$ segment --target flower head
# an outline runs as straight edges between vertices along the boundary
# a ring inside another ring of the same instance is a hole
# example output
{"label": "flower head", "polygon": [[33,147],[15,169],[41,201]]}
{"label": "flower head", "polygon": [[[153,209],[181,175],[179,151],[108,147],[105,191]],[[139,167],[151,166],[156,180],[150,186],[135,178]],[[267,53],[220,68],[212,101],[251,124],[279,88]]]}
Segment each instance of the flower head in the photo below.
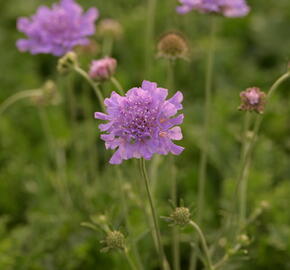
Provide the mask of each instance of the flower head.
{"label": "flower head", "polygon": [[188,55],[189,49],[189,47],[186,40],[181,34],[173,32],[169,32],[162,36],[159,41],[157,45],[158,55],[160,57],[171,59],[181,58],[186,59]]}
{"label": "flower head", "polygon": [[177,112],[183,108],[181,104],[183,97],[182,93],[178,92],[171,98],[167,100],[168,90],[163,88],[158,88],[156,83],[147,81],[143,81],[141,88],[133,88],[127,92],[126,96],[121,96],[114,92],[104,101],[107,108],[107,114],[99,112],[95,113],[95,118],[109,121],[108,123],[99,125],[100,130],[107,133],[100,136],[104,140],[107,149],[117,149],[110,161],[111,164],[119,164],[124,160],[135,158],[140,158],[151,159],[154,153],[166,155],[170,152],[173,154],[178,155],[183,151],[183,147],[175,145],[171,140],[182,140],[181,128],[177,126],[183,122],[183,114],[176,116]]}
{"label": "flower head", "polygon": [[118,39],[122,36],[123,32],[123,29],[121,24],[117,21],[116,20],[107,18],[108,19],[102,19],[104,20],[100,21],[98,28],[98,34],[103,37],[108,37],[106,36],[112,37],[116,39]]}
{"label": "flower head", "polygon": [[106,246],[100,250],[102,251],[100,252],[107,252],[111,250],[123,250],[126,248],[125,241],[125,236],[119,231],[113,230],[115,231],[109,231],[106,236],[104,240],[100,241]]}
{"label": "flower head", "polygon": [[249,13],[250,9],[245,0],[178,0],[181,4],[181,6],[177,7],[177,11],[178,13],[183,14],[187,13],[193,10],[196,10],[202,13],[215,13],[220,14],[226,17],[241,17],[245,16]]}
{"label": "flower head", "polygon": [[101,81],[108,80],[115,72],[117,66],[117,62],[116,59],[109,57],[105,57],[105,58],[98,60],[92,61],[90,69],[89,74],[91,78],[97,81]]}
{"label": "flower head", "polygon": [[253,88],[249,88],[244,91],[240,93],[241,101],[242,104],[241,104],[239,108],[240,110],[249,111],[255,111],[258,113],[263,113],[266,101],[266,94],[256,87],[251,87]]}
{"label": "flower head", "polygon": [[90,8],[85,14],[81,7],[72,0],[61,0],[59,4],[54,4],[51,8],[44,6],[39,7],[35,15],[29,18],[25,17],[19,18],[17,22],[17,26],[18,30],[24,33],[28,36],[28,39],[21,39],[17,41],[17,46],[20,51],[28,51],[33,54],[39,54],[41,53],[52,54],[56,56],[62,56],[73,48],[78,45],[85,45],[89,43],[89,41],[87,37],[93,35],[95,31],[95,27],[94,23],[98,16],[98,10],[95,8]]}

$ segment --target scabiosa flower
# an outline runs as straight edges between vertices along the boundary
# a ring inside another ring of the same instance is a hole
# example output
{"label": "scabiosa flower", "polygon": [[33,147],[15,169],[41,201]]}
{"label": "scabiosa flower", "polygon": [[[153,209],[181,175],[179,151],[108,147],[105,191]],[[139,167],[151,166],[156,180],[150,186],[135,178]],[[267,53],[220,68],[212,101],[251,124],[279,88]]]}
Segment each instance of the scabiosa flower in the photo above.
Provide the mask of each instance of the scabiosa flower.
{"label": "scabiosa flower", "polygon": [[181,6],[177,7],[177,12],[181,14],[184,14],[189,12],[193,10],[196,10],[202,13],[215,13],[220,14],[226,17],[241,17],[246,16],[249,12],[250,9],[245,0],[178,0],[181,4]]}
{"label": "scabiosa flower", "polygon": [[105,58],[98,60],[92,61],[90,69],[89,74],[91,78],[97,81],[104,81],[109,79],[115,72],[117,66],[117,62],[116,59],[109,57],[105,57]]}
{"label": "scabiosa flower", "polygon": [[266,94],[256,87],[251,87],[253,88],[249,88],[244,91],[240,93],[241,101],[242,103],[239,108],[240,110],[249,111],[254,111],[258,113],[263,113],[266,101]]}
{"label": "scabiosa flower", "polygon": [[178,92],[171,98],[167,100],[168,90],[163,88],[158,88],[156,83],[147,81],[143,81],[141,88],[133,88],[127,92],[125,97],[119,95],[114,91],[110,98],[105,99],[105,104],[107,108],[107,114],[96,112],[95,118],[109,121],[108,123],[99,125],[100,130],[107,133],[100,136],[105,141],[106,149],[117,149],[110,161],[111,164],[119,164],[124,160],[143,157],[148,160],[151,159],[154,153],[165,155],[170,152],[173,154],[178,155],[182,152],[184,148],[173,143],[172,140],[182,140],[181,128],[177,126],[183,122],[183,114],[176,116],[177,112],[182,109],[181,103],[183,99],[182,93]]}
{"label": "scabiosa flower", "polygon": [[59,4],[54,4],[51,9],[49,7],[43,6],[39,7],[35,15],[30,18],[23,17],[18,19],[17,26],[18,30],[24,33],[28,36],[28,39],[21,39],[17,41],[17,46],[20,51],[28,51],[33,54],[39,54],[41,53],[52,54],[56,56],[62,56],[73,48],[78,45],[85,45],[89,43],[88,36],[94,35],[95,27],[94,23],[98,16],[98,10],[95,8],[90,8],[85,14],[81,7],[72,0],[61,0]]}

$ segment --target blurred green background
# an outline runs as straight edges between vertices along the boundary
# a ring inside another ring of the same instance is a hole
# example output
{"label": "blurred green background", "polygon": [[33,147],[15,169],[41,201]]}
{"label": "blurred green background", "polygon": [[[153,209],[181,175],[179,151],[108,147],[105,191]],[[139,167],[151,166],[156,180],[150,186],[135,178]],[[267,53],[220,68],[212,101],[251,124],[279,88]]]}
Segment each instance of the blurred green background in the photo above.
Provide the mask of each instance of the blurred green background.
{"label": "blurred green background", "polygon": [[[22,90],[39,88],[48,78],[55,81],[62,97],[62,104],[39,108],[27,100],[20,101],[0,116],[0,270],[21,270],[130,269],[121,253],[100,253],[102,234],[80,226],[81,222],[90,220],[90,216],[106,215],[112,228],[119,229],[129,235],[121,193],[125,193],[128,209],[130,213],[130,238],[137,242],[146,269],[158,269],[158,262],[142,209],[145,200],[136,163],[132,161],[123,162],[121,182],[115,167],[107,164],[111,153],[106,153],[97,128],[98,121],[93,120],[93,112],[99,111],[99,105],[88,85],[76,73],[61,77],[56,70],[57,58],[47,55],[33,55],[17,52],[15,41],[23,35],[16,30],[16,19],[20,16],[30,16],[40,4],[49,4],[53,1],[37,0],[0,0],[0,103],[11,95]],[[290,55],[290,0],[248,0],[252,10],[247,18],[237,19],[217,18],[217,34],[210,148],[204,230],[210,243],[216,244],[223,219],[230,209],[233,189],[238,170],[243,113],[236,111],[239,104],[239,92],[248,87],[257,86],[266,92],[277,78],[286,71]],[[290,214],[289,209],[290,175],[289,157],[290,151],[290,82],[286,82],[277,92],[270,103],[254,154],[249,183],[248,214],[252,213],[262,200],[266,200],[270,206],[247,230],[252,241],[247,255],[236,256],[224,269],[286,270],[290,268]],[[182,155],[175,158],[178,170],[178,194],[195,212],[198,164],[202,133],[205,57],[206,50],[209,44],[209,16],[193,13],[182,16],[175,13],[176,0],[157,1],[155,41],[166,31],[180,31],[187,37],[191,50],[189,62],[180,60],[175,65],[175,91],[180,89],[184,93],[185,121],[183,125],[184,140],[180,142],[186,149]],[[114,44],[113,55],[118,61],[117,77],[126,89],[140,85],[143,79],[155,81],[162,86],[166,86],[166,62],[152,55],[152,67],[145,78],[145,56],[146,0],[88,0],[78,2],[86,8],[96,6],[100,10],[101,18],[113,18],[119,21],[124,29],[123,37]],[[170,212],[168,200],[170,193],[167,156],[158,160],[157,176],[153,183],[158,206],[159,215],[168,216]],[[189,254],[189,242],[192,238],[192,231],[185,230],[181,238],[182,269],[187,269]],[[160,221],[167,254],[170,259],[170,230],[165,222]],[[83,68],[87,69],[91,59],[100,57],[99,53],[80,55]],[[108,83],[103,88],[106,97],[115,88]],[[223,254],[223,248],[217,245],[216,260]],[[151,174],[155,175],[154,167],[148,162]],[[73,92],[74,99],[69,101],[69,92]],[[95,39],[102,45],[97,33]]]}

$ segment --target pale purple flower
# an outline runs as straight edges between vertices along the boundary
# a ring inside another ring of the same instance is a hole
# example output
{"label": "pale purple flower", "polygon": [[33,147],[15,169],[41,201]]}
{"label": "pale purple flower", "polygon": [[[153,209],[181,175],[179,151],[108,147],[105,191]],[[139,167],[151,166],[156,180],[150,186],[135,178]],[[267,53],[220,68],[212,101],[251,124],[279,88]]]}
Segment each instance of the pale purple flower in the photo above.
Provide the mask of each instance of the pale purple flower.
{"label": "pale purple flower", "polygon": [[91,78],[97,81],[101,81],[108,80],[115,72],[117,66],[117,62],[116,59],[109,57],[105,57],[105,58],[98,60],[92,61],[90,69],[89,74]]}
{"label": "pale purple flower", "polygon": [[17,41],[17,46],[20,51],[28,51],[33,54],[38,54],[43,53],[48,54],[52,54],[56,56],[61,56],[71,50],[78,45],[87,45],[89,42],[88,36],[94,35],[95,29],[95,21],[99,16],[97,8],[90,8],[87,12],[83,12],[83,9],[73,0],[61,0],[60,3],[54,5],[50,8],[46,6],[40,6],[35,14],[29,18],[25,17],[18,18],[17,25],[18,30],[26,34],[28,38],[26,39],[21,39]]}
{"label": "pale purple flower", "polygon": [[179,0],[181,6],[177,7],[177,12],[181,14],[184,14],[189,12],[193,10],[196,10],[202,13],[215,13],[220,14],[226,17],[241,17],[245,16],[249,13],[250,9],[245,0]]}
{"label": "pale purple flower", "polygon": [[108,123],[99,125],[100,130],[107,133],[100,136],[105,142],[106,149],[117,149],[110,161],[111,164],[119,164],[124,160],[143,157],[148,160],[156,153],[165,155],[170,152],[175,155],[179,155],[185,148],[174,144],[171,140],[182,140],[181,128],[177,126],[183,122],[184,115],[176,113],[183,108],[181,104],[183,98],[182,92],[178,92],[171,98],[167,100],[168,90],[163,88],[158,88],[156,83],[147,81],[143,81],[141,88],[133,88],[126,93],[126,96],[121,96],[115,92],[112,93],[110,98],[105,99],[105,104],[107,108],[107,114],[96,112],[95,118],[108,121]]}

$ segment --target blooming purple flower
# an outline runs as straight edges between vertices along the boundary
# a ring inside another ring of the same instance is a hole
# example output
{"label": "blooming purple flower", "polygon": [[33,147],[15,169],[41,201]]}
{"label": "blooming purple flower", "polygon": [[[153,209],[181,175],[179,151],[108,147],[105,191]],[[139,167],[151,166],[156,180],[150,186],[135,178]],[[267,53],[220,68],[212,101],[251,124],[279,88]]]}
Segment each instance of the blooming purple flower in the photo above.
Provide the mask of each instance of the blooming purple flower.
{"label": "blooming purple flower", "polygon": [[61,0],[59,4],[54,4],[51,8],[44,6],[40,6],[37,11],[36,14],[29,18],[25,17],[18,18],[17,25],[18,30],[24,33],[28,36],[28,39],[21,39],[17,41],[17,46],[20,51],[28,51],[33,54],[38,54],[43,53],[52,54],[56,56],[62,56],[73,48],[78,45],[86,45],[90,42],[87,37],[94,34],[95,30],[94,22],[98,17],[98,10],[95,8],[90,8],[85,14],[79,5],[72,0]]}
{"label": "blooming purple flower", "polygon": [[250,9],[245,0],[179,0],[181,6],[177,7],[177,12],[181,14],[184,14],[189,12],[192,10],[196,10],[203,13],[217,13],[222,15],[226,17],[241,17],[246,16],[249,12]]}
{"label": "blooming purple flower", "polygon": [[116,59],[109,57],[105,57],[105,58],[98,60],[92,61],[92,62],[89,73],[90,77],[95,80],[100,81],[108,80],[115,72],[117,66],[117,62]]}
{"label": "blooming purple flower", "polygon": [[100,136],[104,140],[107,149],[118,149],[113,155],[110,161],[111,164],[119,164],[124,160],[132,158],[140,158],[151,159],[154,153],[165,155],[170,152],[175,155],[179,155],[185,148],[174,144],[171,140],[182,140],[181,128],[177,126],[183,122],[184,115],[180,114],[176,116],[177,112],[182,109],[181,103],[183,99],[182,93],[178,92],[171,98],[167,100],[168,90],[163,88],[158,88],[156,83],[147,81],[143,81],[141,88],[133,88],[127,92],[125,97],[119,95],[115,92],[112,93],[110,98],[105,99],[105,104],[107,108],[107,114],[96,112],[95,118],[109,121],[108,123],[99,125],[100,130],[107,133]]}

